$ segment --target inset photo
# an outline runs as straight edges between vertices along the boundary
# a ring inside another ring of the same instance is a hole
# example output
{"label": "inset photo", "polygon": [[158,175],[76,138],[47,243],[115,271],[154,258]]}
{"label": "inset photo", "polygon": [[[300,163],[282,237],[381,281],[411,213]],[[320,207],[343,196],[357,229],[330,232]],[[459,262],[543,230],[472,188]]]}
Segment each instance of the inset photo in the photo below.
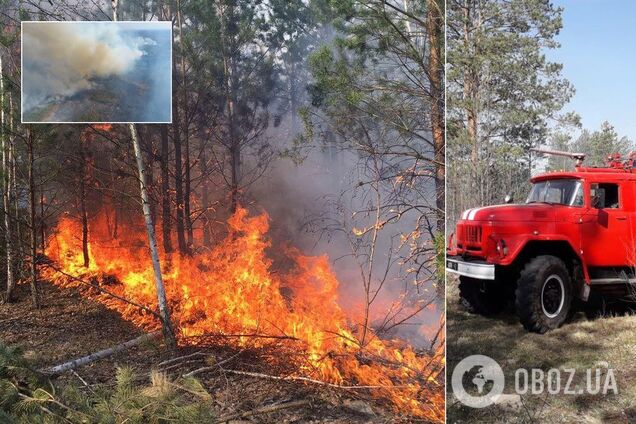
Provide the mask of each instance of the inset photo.
{"label": "inset photo", "polygon": [[170,21],[140,22],[81,21],[77,22],[23,21],[22,26],[22,96],[21,123],[170,123],[172,119],[171,91],[172,71],[172,25]]}

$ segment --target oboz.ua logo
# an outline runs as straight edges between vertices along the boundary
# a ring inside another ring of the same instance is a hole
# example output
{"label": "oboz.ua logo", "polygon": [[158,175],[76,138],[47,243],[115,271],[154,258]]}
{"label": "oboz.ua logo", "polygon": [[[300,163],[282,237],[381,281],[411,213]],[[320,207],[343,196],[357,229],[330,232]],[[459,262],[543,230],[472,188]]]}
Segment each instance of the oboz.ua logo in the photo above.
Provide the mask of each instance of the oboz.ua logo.
{"label": "oboz.ua logo", "polygon": [[465,358],[457,364],[453,371],[451,382],[453,391],[458,400],[467,406],[475,408],[483,408],[492,404],[498,396],[502,394],[504,389],[505,381],[503,370],[496,361],[489,357],[484,355],[472,355]]}
{"label": "oboz.ua logo", "polygon": [[[552,394],[579,395],[583,394],[598,395],[618,394],[618,387],[614,372],[607,362],[601,362],[597,367],[578,371],[574,369],[558,369],[554,368],[547,370],[518,368],[514,374],[514,390],[518,396],[528,394],[537,395],[546,392]],[[505,384],[505,377],[502,369],[496,361],[486,355],[472,355],[459,362],[453,371],[451,382],[453,391],[457,399],[466,406],[477,408],[484,408],[496,402],[503,392]]]}

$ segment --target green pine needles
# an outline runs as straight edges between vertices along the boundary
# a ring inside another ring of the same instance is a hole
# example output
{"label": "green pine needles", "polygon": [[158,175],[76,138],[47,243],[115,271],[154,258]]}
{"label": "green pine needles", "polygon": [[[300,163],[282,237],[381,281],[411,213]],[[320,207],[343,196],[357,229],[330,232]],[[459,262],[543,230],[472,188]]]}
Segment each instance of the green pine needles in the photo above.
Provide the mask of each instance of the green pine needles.
{"label": "green pine needles", "polygon": [[136,374],[131,368],[124,367],[117,370],[115,378],[115,386],[88,386],[81,384],[77,386],[69,385],[59,388],[50,381],[47,377],[36,371],[35,363],[27,357],[21,349],[0,342],[0,423],[102,423],[106,424],[127,423],[177,423],[210,422],[215,419],[211,406],[211,397],[198,380],[191,378],[181,378],[173,381],[164,373],[151,371],[149,384],[142,384],[144,377]]}

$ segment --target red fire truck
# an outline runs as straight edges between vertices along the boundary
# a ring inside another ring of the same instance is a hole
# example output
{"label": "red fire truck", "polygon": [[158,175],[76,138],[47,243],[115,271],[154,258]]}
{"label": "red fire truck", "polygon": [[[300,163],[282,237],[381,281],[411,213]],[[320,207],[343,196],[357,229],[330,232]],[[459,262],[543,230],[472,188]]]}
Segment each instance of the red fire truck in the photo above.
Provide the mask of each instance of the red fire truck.
{"label": "red fire truck", "polygon": [[527,330],[542,333],[561,326],[570,314],[575,297],[587,302],[591,291],[634,298],[636,293],[636,178],[635,163],[636,155],[632,154],[624,161],[616,154],[610,156],[606,167],[583,167],[584,154],[536,150],[540,152],[570,157],[577,160],[574,171],[544,173],[531,178],[532,187],[525,203],[500,205],[474,208],[463,212],[454,233],[449,236],[446,264],[447,271],[459,275],[459,290],[462,303],[476,313],[491,315],[502,311],[513,300],[519,319]]}

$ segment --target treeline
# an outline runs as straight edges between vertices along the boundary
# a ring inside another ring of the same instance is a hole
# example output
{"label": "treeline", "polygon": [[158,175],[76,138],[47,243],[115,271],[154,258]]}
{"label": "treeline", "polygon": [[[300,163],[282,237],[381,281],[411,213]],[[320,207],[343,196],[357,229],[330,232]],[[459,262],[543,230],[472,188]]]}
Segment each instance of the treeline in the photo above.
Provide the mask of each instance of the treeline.
{"label": "treeline", "polygon": [[448,116],[448,138],[450,165],[448,183],[448,212],[450,229],[463,210],[477,206],[501,203],[507,193],[517,199],[523,198],[527,189],[526,183],[534,164],[530,149],[546,144],[551,128],[558,123],[563,125],[575,121],[575,116],[559,113],[575,91],[561,75],[562,65],[547,60],[545,50],[559,47],[556,38],[562,26],[561,16],[562,10],[546,0],[529,1],[525,0],[450,0],[448,4]]}
{"label": "treeline", "polygon": [[[600,129],[592,131],[586,129],[580,130],[574,127],[570,132],[556,131],[552,134],[549,145],[551,149],[565,151],[585,153],[586,156],[584,164],[587,166],[603,166],[607,165],[608,156],[614,153],[619,153],[625,161],[631,152],[636,150],[636,145],[634,141],[624,136],[619,136],[615,129],[609,122],[606,121],[601,124]],[[566,158],[558,157],[549,157],[546,167],[547,170],[558,170],[571,169],[573,165],[573,161]]]}
{"label": "treeline", "polygon": [[478,206],[502,203],[506,195],[510,194],[516,202],[524,201],[529,188],[528,180],[533,173],[545,170],[573,169],[573,160],[558,157],[540,158],[530,150],[536,147],[586,153],[585,165],[603,166],[609,153],[620,153],[625,157],[634,147],[633,141],[618,135],[610,123],[604,122],[598,130],[582,129],[579,117],[574,113],[563,112],[563,107],[574,95],[574,87],[561,75],[562,65],[546,59],[546,51],[560,47],[556,39],[562,27],[562,8],[554,6],[550,1],[452,0],[448,2],[448,146],[450,158],[447,196],[449,228],[453,226],[463,210]]}

